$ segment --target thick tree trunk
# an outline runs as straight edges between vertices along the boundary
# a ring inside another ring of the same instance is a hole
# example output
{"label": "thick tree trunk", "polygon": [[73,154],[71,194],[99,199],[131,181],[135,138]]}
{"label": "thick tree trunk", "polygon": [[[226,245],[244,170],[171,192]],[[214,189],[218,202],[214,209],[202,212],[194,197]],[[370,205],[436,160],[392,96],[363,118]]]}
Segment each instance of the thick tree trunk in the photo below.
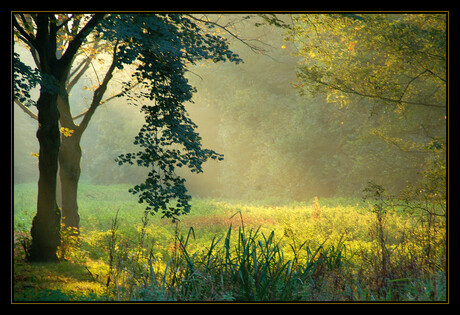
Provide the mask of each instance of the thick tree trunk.
{"label": "thick tree trunk", "polygon": [[82,156],[80,145],[80,135],[74,133],[71,137],[67,137],[63,134],[59,155],[59,164],[60,168],[59,172],[61,185],[62,219],[62,223],[67,227],[75,228],[78,233],[80,218],[78,212],[77,194],[79,181],[81,170],[80,166],[81,154]]}
{"label": "thick tree trunk", "polygon": [[46,262],[58,260],[56,254],[57,248],[60,244],[60,211],[56,202],[56,186],[60,140],[60,135],[58,122],[59,118],[59,113],[57,107],[57,96],[46,93],[41,93],[37,105],[39,112],[38,116],[39,126],[37,133],[37,137],[40,144],[39,159],[39,175],[38,188],[37,213],[33,220],[31,230],[32,242],[28,254],[29,261],[39,261]]}
{"label": "thick tree trunk", "polygon": [[[39,172],[37,213],[33,220],[31,230],[32,242],[28,252],[29,261],[57,261],[56,251],[60,243],[60,224],[61,214],[56,202],[56,188],[60,141],[58,99],[58,93],[55,88],[59,89],[59,94],[63,94],[65,90],[65,84],[68,78],[72,63],[78,50],[88,35],[105,15],[103,14],[95,14],[78,33],[74,32],[73,39],[69,42],[65,51],[58,59],[56,54],[58,42],[57,38],[61,28],[69,23],[70,18],[61,23],[57,21],[56,15],[48,13],[41,13],[31,16],[37,28],[34,36],[30,32],[34,27],[24,29],[14,16],[13,20],[14,26],[25,39],[26,43],[38,54],[37,65],[42,74],[48,75],[48,79],[55,78],[53,84],[44,80],[41,84],[40,96],[37,103],[39,127],[37,133],[37,137],[40,145],[39,160]],[[21,16],[22,24],[27,24],[25,17]],[[65,169],[63,174],[68,174]]]}

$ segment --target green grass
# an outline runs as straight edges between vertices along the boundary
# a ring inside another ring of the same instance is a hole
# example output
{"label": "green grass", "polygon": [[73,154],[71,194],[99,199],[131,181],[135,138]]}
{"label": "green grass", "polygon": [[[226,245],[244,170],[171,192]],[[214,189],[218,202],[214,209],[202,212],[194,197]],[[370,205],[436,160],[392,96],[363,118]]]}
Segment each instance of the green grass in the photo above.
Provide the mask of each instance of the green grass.
{"label": "green grass", "polygon": [[58,264],[48,264],[44,263],[38,264],[16,263],[14,267],[14,299],[19,302],[26,301],[67,301],[78,300],[83,301],[106,300],[104,286],[97,282],[93,281],[84,264],[69,262],[62,262]]}
{"label": "green grass", "polygon": [[[144,220],[143,207],[128,191],[129,185],[98,186],[82,183],[79,190],[79,202],[81,221],[81,236],[78,241],[64,235],[64,241],[60,254],[66,261],[58,264],[29,264],[24,262],[20,244],[21,239],[27,239],[34,213],[36,193],[36,184],[22,184],[14,186],[14,232],[17,239],[14,270],[14,301],[67,301],[110,300],[157,301],[364,301],[444,301],[446,297],[445,264],[445,223],[434,221],[436,229],[425,230],[419,219],[407,214],[399,208],[387,212],[380,224],[370,204],[357,199],[335,198],[296,202],[276,200],[247,201],[193,198],[192,211],[176,225],[153,215]],[[379,238],[379,231],[383,231],[383,238]]]}

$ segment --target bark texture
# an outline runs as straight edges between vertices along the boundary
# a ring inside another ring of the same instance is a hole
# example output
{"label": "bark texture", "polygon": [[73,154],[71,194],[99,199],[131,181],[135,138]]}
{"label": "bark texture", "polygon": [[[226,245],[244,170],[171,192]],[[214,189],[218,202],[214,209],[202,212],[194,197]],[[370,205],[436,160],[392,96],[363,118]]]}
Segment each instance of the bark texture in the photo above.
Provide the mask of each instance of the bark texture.
{"label": "bark texture", "polygon": [[56,186],[60,140],[60,136],[58,123],[59,117],[59,113],[57,109],[57,99],[56,95],[45,93],[41,93],[37,105],[39,112],[38,116],[39,126],[37,133],[37,137],[40,145],[39,158],[39,173],[37,207],[37,213],[33,220],[31,230],[32,242],[28,254],[29,261],[42,261],[44,262],[57,261],[56,251],[60,243],[60,210],[57,205],[56,200]]}

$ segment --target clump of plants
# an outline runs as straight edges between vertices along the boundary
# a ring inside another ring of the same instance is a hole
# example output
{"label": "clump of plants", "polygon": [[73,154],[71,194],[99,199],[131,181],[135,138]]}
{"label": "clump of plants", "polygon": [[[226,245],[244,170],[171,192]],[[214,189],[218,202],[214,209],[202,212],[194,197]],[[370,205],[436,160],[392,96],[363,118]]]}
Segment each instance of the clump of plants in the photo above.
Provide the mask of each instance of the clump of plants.
{"label": "clump of plants", "polygon": [[[123,205],[119,212],[98,212],[90,209],[82,218],[100,221],[99,225],[89,226],[78,234],[63,228],[58,254],[68,276],[64,277],[55,265],[36,265],[23,262],[29,236],[27,232],[15,231],[15,300],[73,300],[136,301],[390,301],[445,301],[447,296],[446,275],[446,229],[443,205],[434,193],[413,192],[412,198],[389,195],[382,186],[371,184],[365,190],[366,200],[349,200],[347,205],[340,199],[316,199],[311,202],[277,206],[235,203],[202,199],[197,202],[191,220],[172,223],[145,213],[140,221],[136,213]],[[221,224],[208,227],[212,224],[188,225],[210,215],[210,208]],[[40,274],[50,275],[45,280]]]}

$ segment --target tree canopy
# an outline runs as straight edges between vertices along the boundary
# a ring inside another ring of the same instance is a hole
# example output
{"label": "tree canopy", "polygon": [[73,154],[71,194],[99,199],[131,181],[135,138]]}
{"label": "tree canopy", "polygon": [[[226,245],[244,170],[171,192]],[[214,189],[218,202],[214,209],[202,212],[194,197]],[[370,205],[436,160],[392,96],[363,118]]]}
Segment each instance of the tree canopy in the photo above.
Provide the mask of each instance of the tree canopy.
{"label": "tree canopy", "polygon": [[[35,261],[56,261],[56,248],[60,242],[61,209],[56,204],[58,163],[60,168],[63,202],[62,216],[70,226],[78,228],[79,218],[76,200],[81,156],[80,139],[101,102],[116,69],[123,69],[128,66],[134,70],[130,80],[122,83],[123,90],[115,96],[128,96],[132,104],[142,98],[142,110],[145,115],[145,123],[135,140],[145,151],[120,156],[119,163],[130,162],[132,157],[136,156],[138,165],[150,168],[149,176],[144,184],[137,185],[130,191],[140,194],[139,202],[148,201],[147,211],[158,212],[160,208],[164,216],[175,220],[178,215],[189,212],[189,196],[184,185],[185,180],[175,174],[175,169],[187,165],[192,171],[200,172],[202,163],[209,158],[222,159],[222,155],[201,148],[200,138],[194,130],[196,126],[187,116],[183,102],[191,100],[194,90],[187,82],[184,76],[187,66],[203,59],[209,59],[215,62],[227,60],[238,62],[242,61],[229,50],[224,38],[206,33],[207,24],[197,26],[192,17],[179,14],[59,14],[46,13],[29,14],[17,13],[13,17],[16,38],[28,46],[37,67],[34,71],[21,61],[18,54],[14,55],[15,100],[29,116],[39,121],[37,136],[40,145],[39,160],[39,182],[37,214],[34,218],[31,231],[32,238],[29,259]],[[69,95],[71,89],[90,65],[94,68],[91,60],[101,47],[107,51],[112,51],[111,62],[102,79],[96,73],[98,85],[93,85],[94,92],[89,109],[84,112],[80,124],[76,124],[70,110]],[[32,88],[39,83],[41,88],[37,103],[27,102]],[[81,53],[87,57],[75,67],[72,66]],[[36,105],[39,114],[34,114],[27,106]],[[134,85],[140,85],[139,93],[130,91]],[[173,198],[177,201],[176,206],[168,205]],[[154,103],[147,105],[143,103],[145,99]]]}
{"label": "tree canopy", "polygon": [[348,95],[356,95],[370,98],[380,102],[395,104],[402,109],[408,106],[423,106],[439,108],[445,108],[447,46],[446,45],[446,16],[442,14],[318,14],[316,15],[301,15],[296,18],[294,26],[290,32],[289,37],[298,48],[298,55],[303,57],[302,63],[298,68],[299,88],[317,92],[321,91],[327,93],[331,99],[346,103]]}
{"label": "tree canopy", "polygon": [[[107,36],[113,36],[119,41],[123,40],[124,44],[119,47],[119,60],[118,67],[136,62],[136,68],[127,87],[140,82],[142,88],[140,92],[126,90],[124,94],[128,96],[133,104],[138,104],[140,99],[148,99],[154,103],[140,106],[145,115],[145,123],[136,137],[134,143],[144,149],[136,153],[121,154],[118,159],[119,164],[136,162],[140,166],[148,167],[150,171],[145,182],[134,187],[131,192],[139,195],[139,201],[148,203],[147,210],[161,211],[165,217],[176,219],[178,215],[189,212],[190,206],[188,202],[190,198],[184,184],[185,180],[175,173],[176,168],[186,166],[193,172],[202,172],[202,163],[209,158],[222,160],[223,156],[211,150],[201,148],[201,138],[195,130],[196,126],[188,116],[184,102],[191,101],[194,90],[185,77],[188,65],[193,65],[199,60],[210,59],[214,62],[229,60],[237,63],[242,60],[230,51],[224,38],[206,33],[189,17],[178,15],[120,15],[106,21],[113,33]],[[169,204],[173,199],[177,201],[174,207]]]}

